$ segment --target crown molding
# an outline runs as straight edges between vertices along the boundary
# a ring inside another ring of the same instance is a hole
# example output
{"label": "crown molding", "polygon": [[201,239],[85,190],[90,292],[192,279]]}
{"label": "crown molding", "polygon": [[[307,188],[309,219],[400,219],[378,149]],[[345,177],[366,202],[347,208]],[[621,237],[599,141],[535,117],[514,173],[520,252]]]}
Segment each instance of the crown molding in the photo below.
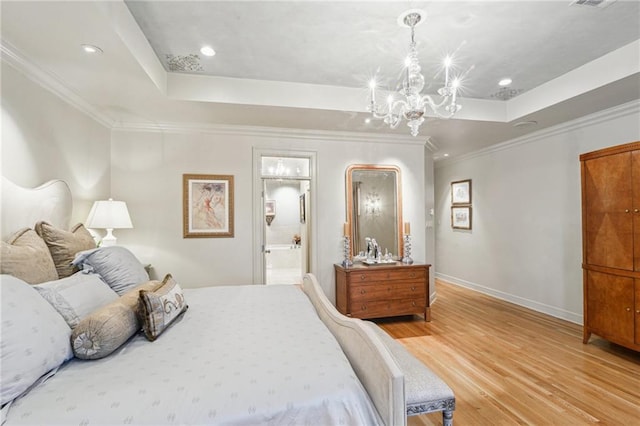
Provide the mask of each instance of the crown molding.
{"label": "crown molding", "polygon": [[520,137],[504,142],[500,143],[457,157],[437,162],[435,168],[437,169],[472,159],[537,141],[564,133],[590,125],[598,124],[603,122],[633,114],[640,114],[640,101],[635,100],[621,105],[594,113],[563,123]]}
{"label": "crown molding", "polygon": [[44,69],[6,40],[2,39],[0,42],[0,59],[34,82],[85,114],[107,128],[112,128],[115,122],[109,117],[103,114],[71,89],[67,87],[63,81],[53,73]]}
{"label": "crown molding", "polygon": [[407,136],[391,134],[381,134],[361,132],[349,132],[284,128],[252,126],[231,125],[198,123],[177,123],[165,122],[147,123],[121,122],[113,126],[113,131],[127,131],[173,133],[204,133],[220,135],[231,135],[261,137],[271,137],[281,139],[328,140],[335,139],[340,141],[354,142],[385,143],[415,145],[424,145],[424,140]]}

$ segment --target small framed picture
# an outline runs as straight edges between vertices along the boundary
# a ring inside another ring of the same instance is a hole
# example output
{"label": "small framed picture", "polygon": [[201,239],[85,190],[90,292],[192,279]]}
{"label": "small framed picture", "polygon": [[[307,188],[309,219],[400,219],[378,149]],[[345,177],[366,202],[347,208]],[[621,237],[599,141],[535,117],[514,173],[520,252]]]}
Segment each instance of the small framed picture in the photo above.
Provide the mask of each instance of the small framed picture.
{"label": "small framed picture", "polygon": [[183,174],[183,238],[234,237],[234,179],[232,175]]}
{"label": "small framed picture", "polygon": [[451,201],[452,205],[466,205],[471,204],[471,178],[466,180],[456,181],[451,183]]}
{"label": "small framed picture", "polygon": [[265,215],[268,216],[275,216],[276,212],[276,201],[274,200],[266,200],[265,203]]}
{"label": "small framed picture", "polygon": [[472,206],[451,206],[451,224],[452,228],[457,229],[463,229],[468,230],[472,229]]}

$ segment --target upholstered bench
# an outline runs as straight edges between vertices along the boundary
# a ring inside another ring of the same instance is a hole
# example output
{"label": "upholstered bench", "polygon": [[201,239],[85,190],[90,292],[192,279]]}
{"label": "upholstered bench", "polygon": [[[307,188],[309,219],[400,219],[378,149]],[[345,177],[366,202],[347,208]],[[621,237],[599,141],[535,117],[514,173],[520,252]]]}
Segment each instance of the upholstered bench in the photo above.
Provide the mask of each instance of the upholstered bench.
{"label": "upholstered bench", "polygon": [[452,426],[453,412],[455,408],[455,398],[453,392],[448,385],[426,366],[409,352],[398,342],[373,322],[363,321],[377,333],[382,341],[389,350],[404,374],[405,386],[406,412],[408,416],[416,415],[439,411],[443,411],[443,426]]}

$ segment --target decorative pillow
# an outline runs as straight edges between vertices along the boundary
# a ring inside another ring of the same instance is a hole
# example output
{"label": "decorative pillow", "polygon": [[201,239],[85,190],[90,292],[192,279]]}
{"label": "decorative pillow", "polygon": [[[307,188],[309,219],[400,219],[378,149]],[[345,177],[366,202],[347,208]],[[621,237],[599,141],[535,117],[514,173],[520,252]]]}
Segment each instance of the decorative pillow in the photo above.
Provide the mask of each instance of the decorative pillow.
{"label": "decorative pillow", "polygon": [[2,241],[1,256],[1,273],[15,276],[28,283],[35,284],[58,279],[58,274],[51,255],[45,242],[38,236],[34,230],[25,228],[12,235],[8,242]]}
{"label": "decorative pillow", "polygon": [[153,291],[163,284],[159,281],[149,281],[136,287],[114,301],[96,311],[83,319],[74,329],[71,336],[71,344],[75,357],[83,359],[100,359],[110,354],[124,343],[141,328],[141,315],[138,311],[139,290]]}
{"label": "decorative pillow", "polygon": [[58,229],[46,222],[38,222],[35,227],[36,232],[40,235],[47,245],[52,257],[58,273],[58,278],[65,278],[78,271],[71,263],[78,252],[97,247],[91,235],[82,224],[77,224],[69,231]]}
{"label": "decorative pillow", "polygon": [[70,328],[52,306],[43,299],[33,287],[22,280],[9,275],[1,275],[0,280],[1,305],[2,319],[0,333],[2,337],[2,347],[0,353],[0,383],[1,405],[9,402],[21,394],[44,374],[57,367],[73,356],[69,342]]}
{"label": "decorative pillow", "polygon": [[82,272],[78,272],[71,276],[58,280],[35,285],[36,290],[59,312],[71,328],[75,328],[82,319],[99,308],[117,299],[118,295],[105,283],[101,280],[99,275],[95,274],[86,274]]}
{"label": "decorative pillow", "polygon": [[143,329],[148,339],[153,341],[173,322],[184,312],[188,309],[188,305],[186,304],[181,287],[175,281],[169,273],[163,281],[162,286],[155,291],[139,290],[141,310],[143,317]]}
{"label": "decorative pillow", "polygon": [[117,293],[121,295],[136,286],[149,280],[149,276],[143,266],[138,260],[135,255],[125,248],[120,246],[107,246],[78,253],[72,263],[86,271],[93,272],[99,274],[108,285]]}

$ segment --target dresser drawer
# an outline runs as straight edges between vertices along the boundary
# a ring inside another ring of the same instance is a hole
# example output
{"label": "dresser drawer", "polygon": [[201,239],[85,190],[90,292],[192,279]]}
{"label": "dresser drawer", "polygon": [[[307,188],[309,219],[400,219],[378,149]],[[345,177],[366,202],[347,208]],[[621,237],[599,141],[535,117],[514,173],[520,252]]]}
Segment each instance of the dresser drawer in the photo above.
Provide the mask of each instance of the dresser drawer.
{"label": "dresser drawer", "polygon": [[[363,283],[384,281],[419,280],[424,280],[426,277],[426,271],[422,268],[414,268],[416,269],[396,270],[377,270],[373,269],[366,271],[360,271],[351,273],[352,285],[356,285],[359,283]],[[370,268],[376,268],[374,265]]]}
{"label": "dresser drawer", "polygon": [[424,313],[426,305],[424,297],[421,299],[397,299],[391,300],[365,301],[353,304],[351,312],[351,316],[357,318],[376,318],[400,315],[419,314]]}
{"label": "dresser drawer", "polygon": [[349,295],[350,299],[353,303],[363,301],[385,299],[426,298],[426,290],[424,282],[413,282],[409,281],[395,282],[390,281],[388,282],[380,282],[360,284],[355,284],[349,288]]}

